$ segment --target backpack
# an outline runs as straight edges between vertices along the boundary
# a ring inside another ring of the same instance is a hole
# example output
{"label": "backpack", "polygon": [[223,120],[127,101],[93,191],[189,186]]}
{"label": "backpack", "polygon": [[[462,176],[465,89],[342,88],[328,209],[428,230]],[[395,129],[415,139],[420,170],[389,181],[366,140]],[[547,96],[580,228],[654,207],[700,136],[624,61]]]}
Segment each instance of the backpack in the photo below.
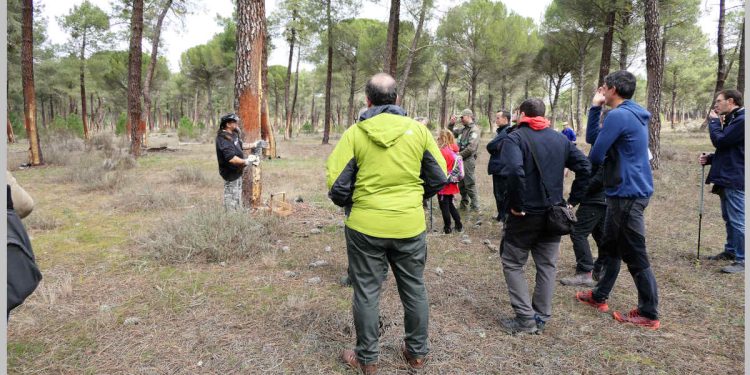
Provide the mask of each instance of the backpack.
{"label": "backpack", "polygon": [[454,152],[454,165],[448,176],[448,183],[456,183],[462,180],[465,176],[464,169],[463,157],[459,154]]}

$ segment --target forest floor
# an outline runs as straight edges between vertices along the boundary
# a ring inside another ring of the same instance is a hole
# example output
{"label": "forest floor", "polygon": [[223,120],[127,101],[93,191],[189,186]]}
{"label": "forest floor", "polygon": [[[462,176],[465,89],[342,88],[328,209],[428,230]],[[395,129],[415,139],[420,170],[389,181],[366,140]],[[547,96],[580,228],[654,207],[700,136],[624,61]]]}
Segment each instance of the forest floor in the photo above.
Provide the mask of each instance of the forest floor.
{"label": "forest floor", "polygon": [[[301,196],[291,215],[281,218],[266,213],[225,215],[221,206],[223,185],[218,174],[213,144],[178,144],[173,136],[153,135],[150,146],[167,143],[178,151],[144,155],[135,165],[118,151],[124,142],[99,136],[87,152],[75,142],[56,142],[46,154],[58,164],[22,170],[26,146],[23,142],[9,146],[9,165],[18,181],[36,200],[34,212],[25,220],[44,279],[33,295],[9,317],[8,372],[20,374],[74,373],[103,374],[283,373],[306,374],[354,373],[338,362],[338,354],[355,343],[351,314],[351,289],[338,284],[347,267],[341,211],[326,198],[325,160],[333,147],[309,136],[278,142],[280,159],[263,162],[264,196],[284,191],[288,201]],[[609,314],[600,314],[574,300],[576,288],[556,285],[552,319],[542,335],[506,335],[497,320],[512,313],[498,255],[482,242],[499,243],[501,226],[490,219],[495,214],[490,177],[484,173],[489,155],[483,151],[490,135],[483,138],[476,174],[484,211],[465,219],[471,244],[461,244],[462,236],[429,233],[425,277],[430,299],[431,360],[421,373],[430,374],[600,374],[703,374],[744,372],[744,277],[719,273],[725,262],[695,261],[701,167],[696,163],[699,152],[713,150],[705,133],[662,131],[662,166],[655,174],[655,192],[646,213],[648,250],[659,287],[662,329],[654,332],[616,323]],[[381,299],[380,369],[383,374],[410,373],[397,353],[403,333],[402,310],[392,276],[388,276]],[[717,197],[706,191],[701,256],[721,252],[725,234]],[[636,290],[624,266],[609,302],[612,310],[627,311],[637,304]],[[575,261],[569,238],[563,238],[557,278],[573,275]],[[247,244],[238,254],[227,251],[233,241]],[[436,202],[433,228],[442,228]],[[534,267],[530,258],[526,274],[533,281]],[[314,268],[310,264],[321,259],[328,263]],[[186,255],[183,249],[204,250]]]}

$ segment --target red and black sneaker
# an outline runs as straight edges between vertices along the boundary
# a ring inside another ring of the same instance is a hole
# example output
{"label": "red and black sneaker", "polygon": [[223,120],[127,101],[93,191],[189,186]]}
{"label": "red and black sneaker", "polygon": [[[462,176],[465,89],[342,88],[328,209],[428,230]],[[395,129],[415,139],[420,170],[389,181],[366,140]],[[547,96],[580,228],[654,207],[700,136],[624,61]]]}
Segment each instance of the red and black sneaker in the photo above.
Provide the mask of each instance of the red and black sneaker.
{"label": "red and black sneaker", "polygon": [[606,301],[600,302],[596,301],[593,297],[593,292],[590,290],[586,291],[582,291],[576,292],[575,296],[577,300],[583,303],[596,308],[600,312],[606,313],[610,310]]}
{"label": "red and black sneaker", "polygon": [[622,323],[629,323],[646,328],[651,330],[655,330],[659,329],[660,325],[660,321],[658,320],[650,319],[643,316],[639,313],[637,307],[626,314],[628,315],[623,315],[616,311],[613,314],[614,319]]}

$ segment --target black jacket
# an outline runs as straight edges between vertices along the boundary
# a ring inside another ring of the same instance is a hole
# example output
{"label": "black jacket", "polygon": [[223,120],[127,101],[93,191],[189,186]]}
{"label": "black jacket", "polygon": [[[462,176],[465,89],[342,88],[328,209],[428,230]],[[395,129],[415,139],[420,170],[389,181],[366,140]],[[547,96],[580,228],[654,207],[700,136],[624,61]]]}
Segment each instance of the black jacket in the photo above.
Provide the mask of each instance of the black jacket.
{"label": "black jacket", "polygon": [[711,166],[706,182],[714,184],[721,187],[740,190],[744,191],[744,129],[745,125],[744,120],[745,108],[739,108],[727,115],[725,122],[726,125],[722,127],[718,119],[712,119],[709,124],[709,132],[712,143],[716,148],[715,153],[709,155],[709,162]]}
{"label": "black jacket", "polygon": [[500,173],[502,164],[500,162],[500,153],[502,146],[502,142],[508,135],[511,130],[511,125],[507,125],[503,127],[496,130],[496,136],[487,144],[486,148],[490,155],[490,158],[488,164],[488,175],[499,175]]}
{"label": "black jacket", "polygon": [[[500,175],[506,179],[509,203],[509,207],[515,210],[535,214],[544,213],[549,206],[564,203],[563,194],[563,172],[566,167],[574,172],[576,176],[571,190],[583,189],[591,172],[591,164],[586,156],[562,134],[548,127],[538,131],[531,130],[526,123],[522,123],[517,130],[508,135],[501,150],[501,157],[502,169]],[[547,201],[540,180],[540,175],[533,160],[530,145],[525,139],[530,139],[534,144],[540,166],[544,175],[544,181],[550,197]]]}
{"label": "black jacket", "polygon": [[22,304],[27,297],[35,290],[42,278],[42,276],[35,262],[35,258],[28,235],[20,219],[14,210],[11,195],[10,186],[7,185],[7,249],[6,253],[7,269],[7,313],[9,314],[11,310]]}
{"label": "black jacket", "polygon": [[235,156],[240,158],[244,158],[242,147],[242,141],[237,133],[230,133],[226,131],[220,131],[216,139],[216,149],[219,171],[220,174],[225,181],[233,181],[242,176],[244,166],[236,166],[229,163],[229,161]]}

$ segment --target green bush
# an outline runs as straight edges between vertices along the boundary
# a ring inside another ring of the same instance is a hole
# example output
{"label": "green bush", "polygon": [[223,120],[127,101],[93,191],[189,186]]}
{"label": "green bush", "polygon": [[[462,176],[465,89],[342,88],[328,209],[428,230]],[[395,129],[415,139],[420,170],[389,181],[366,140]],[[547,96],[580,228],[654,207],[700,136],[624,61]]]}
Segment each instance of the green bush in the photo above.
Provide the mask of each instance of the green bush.
{"label": "green bush", "polygon": [[127,122],[127,114],[125,113],[120,113],[117,120],[115,130],[115,134],[118,135],[122,135],[126,132]]}
{"label": "green bush", "polygon": [[490,128],[490,123],[488,119],[484,118],[483,118],[479,120],[477,124],[481,127],[480,128],[486,131],[488,131]]}
{"label": "green bush", "polygon": [[303,133],[307,134],[311,134],[313,131],[312,126],[310,122],[305,122],[301,128],[300,131]]}
{"label": "green bush", "polygon": [[8,112],[9,119],[15,138],[18,139],[26,138],[26,132],[24,122],[23,114],[12,112]]}
{"label": "green bush", "polygon": [[83,137],[83,124],[81,119],[79,115],[71,114],[67,117],[56,117],[52,123],[51,127],[56,130],[66,130],[71,132],[78,136]]}
{"label": "green bush", "polygon": [[189,119],[185,117],[182,117],[179,122],[178,127],[178,138],[181,140],[185,140],[194,139],[196,135],[195,128],[193,122]]}

